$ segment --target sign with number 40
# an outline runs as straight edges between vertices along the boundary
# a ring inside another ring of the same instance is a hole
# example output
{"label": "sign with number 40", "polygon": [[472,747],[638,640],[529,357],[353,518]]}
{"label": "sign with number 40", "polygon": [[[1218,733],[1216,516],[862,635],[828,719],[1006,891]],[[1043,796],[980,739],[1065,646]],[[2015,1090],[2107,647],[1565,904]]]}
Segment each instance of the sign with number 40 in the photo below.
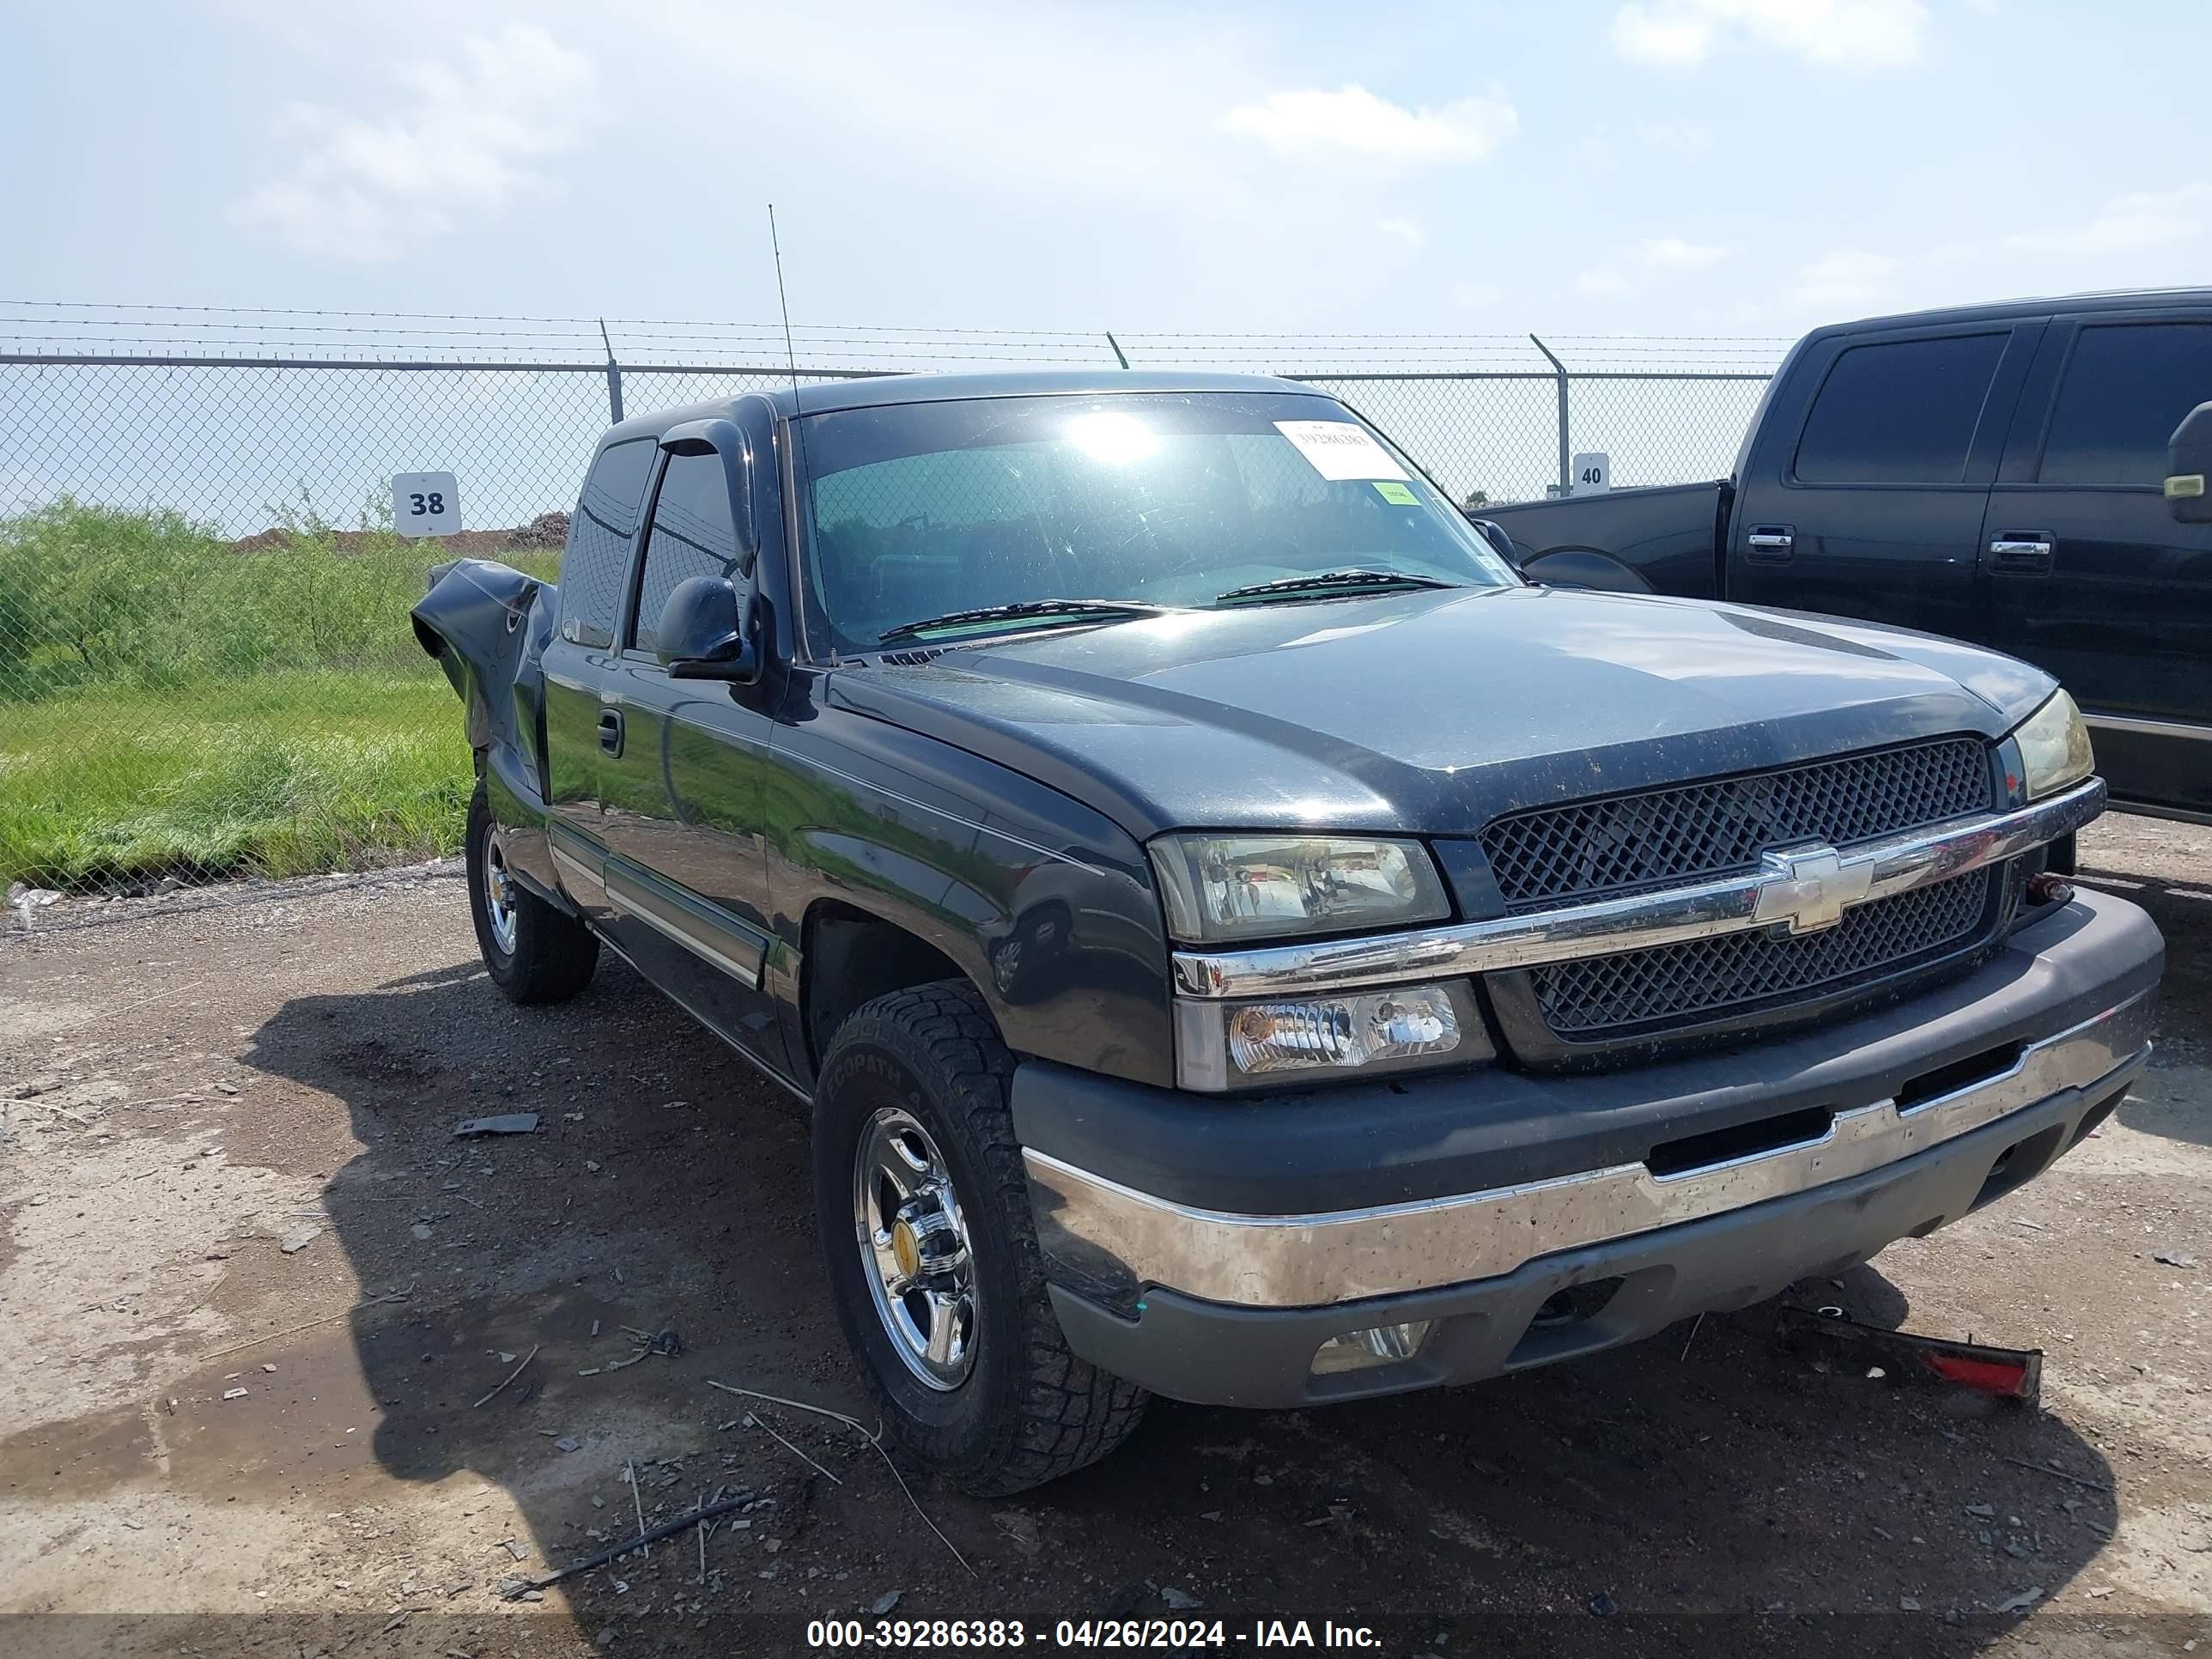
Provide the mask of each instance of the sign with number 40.
{"label": "sign with number 40", "polygon": [[459,532],[462,527],[455,475],[448,471],[395,474],[392,478],[393,524],[399,536],[413,538],[443,536]]}
{"label": "sign with number 40", "polygon": [[1604,492],[1610,488],[1609,455],[1602,452],[1575,453],[1571,465],[1572,493],[1577,495]]}

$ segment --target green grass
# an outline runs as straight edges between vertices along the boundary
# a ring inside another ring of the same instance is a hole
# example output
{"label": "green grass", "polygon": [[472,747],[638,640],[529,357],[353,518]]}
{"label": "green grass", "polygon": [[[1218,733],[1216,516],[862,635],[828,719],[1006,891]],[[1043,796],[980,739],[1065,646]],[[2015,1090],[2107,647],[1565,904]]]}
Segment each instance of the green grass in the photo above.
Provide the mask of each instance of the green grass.
{"label": "green grass", "polygon": [[240,873],[291,875],[430,856],[459,846],[472,777],[459,708],[449,686],[425,657],[419,668],[273,672],[169,690],[94,689],[0,707],[0,880],[75,889],[114,887],[172,872],[188,878]]}

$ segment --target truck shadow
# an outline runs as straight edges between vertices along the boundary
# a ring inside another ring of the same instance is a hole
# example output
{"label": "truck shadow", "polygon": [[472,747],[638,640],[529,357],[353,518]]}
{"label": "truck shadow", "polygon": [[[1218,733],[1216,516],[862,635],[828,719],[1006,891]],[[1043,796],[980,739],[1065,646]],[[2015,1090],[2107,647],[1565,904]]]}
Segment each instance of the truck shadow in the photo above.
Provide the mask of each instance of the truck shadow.
{"label": "truck shadow", "polygon": [[[1638,1346],[1468,1389],[1268,1415],[1155,1403],[1150,1421],[1116,1456],[1049,1489],[987,1503],[915,1477],[915,1498],[978,1576],[964,1575],[860,1438],[842,1425],[720,1393],[709,1379],[873,1419],[830,1309],[811,1212],[805,1127],[787,1099],[612,959],[582,999],[550,1012],[512,1008],[471,963],[395,981],[368,994],[295,998],[254,1034],[249,1062],[342,1100],[363,1151],[328,1182],[331,1225],[364,1291],[349,1331],[362,1393],[375,1402],[374,1462],[410,1484],[471,1474],[504,1489],[528,1525],[514,1573],[541,1573],[721,1492],[750,1491],[772,1502],[697,1553],[690,1535],[561,1588],[585,1638],[647,1620],[655,1651],[798,1650],[807,1618],[864,1615],[893,1589],[899,1618],[1164,1616],[1188,1593],[1238,1630],[1255,1617],[1358,1618],[1405,1642],[1572,1646],[1593,1615],[1684,1622],[1661,1643],[1705,1649],[1761,1620],[1876,1613],[1896,1627],[1854,1625],[1853,1645],[1971,1652],[2014,1619],[1989,1610],[2033,1587],[2047,1598],[2083,1568],[2117,1525],[2106,1464],[2061,1418],[1819,1370],[1773,1343],[1771,1307],[1705,1318]],[[1791,1299],[1893,1325],[1910,1312],[1902,1291],[1875,1270],[1796,1286]],[[538,1114],[534,1133],[457,1140],[459,1119],[510,1110]],[[639,1339],[676,1331],[681,1352],[652,1352]],[[749,1406],[789,1445],[745,1423]]]}

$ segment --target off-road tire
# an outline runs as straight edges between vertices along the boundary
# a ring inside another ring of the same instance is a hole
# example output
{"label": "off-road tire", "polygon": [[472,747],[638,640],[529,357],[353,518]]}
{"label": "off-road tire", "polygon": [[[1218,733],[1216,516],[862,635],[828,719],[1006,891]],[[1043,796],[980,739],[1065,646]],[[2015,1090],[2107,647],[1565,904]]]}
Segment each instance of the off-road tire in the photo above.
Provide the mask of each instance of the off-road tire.
{"label": "off-road tire", "polygon": [[[978,993],[963,981],[945,981],[885,995],[861,1006],[838,1029],[822,1065],[812,1114],[812,1167],[817,1212],[836,1312],[890,1433],[921,1462],[977,1497],[1007,1496],[1057,1479],[1105,1456],[1136,1428],[1148,1395],[1078,1358],[1067,1347],[1050,1304],[1007,1094],[1015,1063]],[[854,1230],[854,1171],[862,1135],[877,1109],[898,1106],[923,1125],[948,1164],[973,1246],[979,1302],[974,1366],[957,1389],[937,1391],[915,1380],[898,1355],[872,1300]]]}
{"label": "off-road tire", "polygon": [[518,884],[513,885],[514,933],[513,949],[503,948],[495,933],[489,908],[484,869],[488,834],[492,823],[485,785],[480,777],[470,805],[465,847],[470,909],[480,951],[490,979],[511,1001],[526,1006],[559,1003],[578,995],[591,980],[599,960],[599,942],[581,921],[563,912]]}

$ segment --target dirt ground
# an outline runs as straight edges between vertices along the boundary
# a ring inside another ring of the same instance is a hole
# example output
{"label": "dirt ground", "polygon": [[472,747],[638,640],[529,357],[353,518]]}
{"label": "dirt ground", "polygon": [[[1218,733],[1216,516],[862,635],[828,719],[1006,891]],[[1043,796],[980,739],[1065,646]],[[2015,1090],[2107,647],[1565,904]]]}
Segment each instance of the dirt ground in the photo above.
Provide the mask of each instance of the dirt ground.
{"label": "dirt ground", "polygon": [[[1788,1298],[1911,1329],[2048,1349],[2039,1413],[1819,1368],[1776,1346],[1771,1307],[1707,1319],[1633,1348],[1468,1389],[1272,1416],[1156,1403],[1135,1440],[1101,1467],[1015,1501],[978,1503],[915,1474],[910,1504],[883,1456],[845,1424],[718,1390],[715,1382],[858,1414],[866,1404],[826,1304],[795,1107],[611,960],[578,1004],[539,1012],[507,1006],[481,973],[453,868],[232,891],[198,908],[58,903],[0,944],[0,1651],[427,1654],[805,1652],[810,1620],[1016,1620],[1048,1646],[1061,1619],[1221,1619],[1225,1649],[1263,1647],[1271,1619],[1369,1627],[1389,1654],[1747,1650],[2212,1655],[2212,831],[2116,817],[2087,837],[2085,878],[2148,904],[2171,945],[2160,1053],[2133,1099],[2053,1173],[1955,1227]],[[523,1601],[499,1588],[732,1496],[749,1504]],[[458,1141],[459,1119],[508,1109],[540,1114],[535,1134]]]}

